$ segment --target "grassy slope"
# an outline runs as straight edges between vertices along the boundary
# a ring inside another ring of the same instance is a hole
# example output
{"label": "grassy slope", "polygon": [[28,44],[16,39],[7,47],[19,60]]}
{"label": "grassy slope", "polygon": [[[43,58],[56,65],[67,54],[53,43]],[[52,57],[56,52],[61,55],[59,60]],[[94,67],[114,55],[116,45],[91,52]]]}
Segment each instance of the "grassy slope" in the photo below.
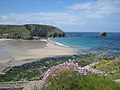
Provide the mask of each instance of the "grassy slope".
{"label": "grassy slope", "polygon": [[77,62],[80,64],[78,65],[84,66],[90,64],[88,63],[92,63],[89,61],[93,61],[93,58],[91,54],[90,55],[76,56],[73,57],[71,56],[66,57],[66,56],[61,57],[45,58],[32,63],[22,65],[22,66],[15,67],[8,71],[7,71],[5,75],[0,75],[0,82],[9,81],[19,81],[24,79],[31,80],[34,78],[35,79],[40,79],[43,72],[50,68],[50,67],[55,66],[59,64],[69,60],[69,59],[73,60],[74,58],[75,62]]}
{"label": "grassy slope", "polygon": [[[69,60],[69,59],[74,60],[76,60],[73,62],[77,62],[81,67],[82,65],[82,67],[87,65],[93,62],[95,62],[93,61],[97,59],[93,57],[95,56],[91,54],[86,54],[88,55],[76,56],[71,56],[67,57],[65,56],[61,57],[45,58],[32,63],[22,65],[22,66],[15,67],[8,71],[7,71],[5,75],[0,75],[0,82],[9,81],[17,81],[27,79],[27,80],[40,79],[43,72],[50,68],[50,67],[55,66],[59,64]],[[101,66],[100,67],[101,63],[99,66],[98,64],[96,68],[94,65],[94,68],[99,69],[106,72],[107,70],[111,72],[112,72],[110,68],[109,67],[113,68],[110,65],[108,68]],[[112,64],[114,65],[114,70],[118,70],[117,72],[120,72],[120,67],[119,63],[116,63],[116,65]],[[119,78],[120,74],[120,73],[118,73],[114,72],[116,73],[110,75],[115,76],[114,78]],[[110,60],[105,60],[105,62],[108,62],[112,60]],[[119,60],[120,62],[120,60],[118,57],[115,61]],[[116,69],[117,67],[118,69]]]}
{"label": "grassy slope", "polygon": [[100,62],[92,66],[93,68],[98,69],[105,72],[106,74],[107,72],[107,74],[110,78],[115,80],[116,79],[120,79],[120,57],[119,57],[114,60],[103,60]]}
{"label": "grassy slope", "polygon": [[46,85],[41,89],[44,90],[120,90],[120,84],[118,83],[113,82],[113,81],[106,77],[98,75],[92,74],[83,75],[78,73],[78,72],[73,71],[70,69],[64,69],[62,70],[53,74],[55,74],[55,76],[50,76],[46,83]]}
{"label": "grassy slope", "polygon": [[[101,70],[107,73],[107,72],[111,72],[107,75],[109,75],[109,77],[104,77],[93,75],[85,75],[87,76],[78,75],[76,72],[72,73],[74,72],[68,70],[67,73],[70,73],[69,75],[71,76],[72,74],[72,77],[68,77],[66,78],[67,75],[63,76],[61,76],[61,79],[57,81],[56,79],[51,79],[53,78],[52,76],[50,80],[53,80],[53,85],[45,88],[42,90],[73,90],[74,87],[74,90],[118,90],[120,89],[120,85],[113,82],[112,80],[119,79],[120,79],[120,57],[119,57],[114,60],[103,60],[99,63],[91,67],[93,67],[97,69]],[[89,64],[95,60],[94,55],[90,54],[87,55],[79,56],[61,57],[45,58],[32,63],[27,64],[20,66],[12,68],[11,70],[7,71],[5,75],[0,75],[0,82],[9,81],[17,81],[26,79],[28,80],[32,80],[41,79],[41,75],[42,75],[44,71],[48,70],[50,67],[55,66],[59,64],[69,60],[69,59],[76,60],[73,62],[77,62],[80,64],[78,65],[84,66]],[[60,72],[64,74],[66,73],[66,72],[67,71]],[[64,89],[62,88],[65,87]],[[62,80],[64,81],[61,81]],[[65,89],[66,88],[68,89]]]}
{"label": "grassy slope", "polygon": [[29,34],[31,32],[28,31],[24,25],[0,25],[0,33],[4,33],[2,34],[7,33],[11,34],[16,33],[25,34]]}

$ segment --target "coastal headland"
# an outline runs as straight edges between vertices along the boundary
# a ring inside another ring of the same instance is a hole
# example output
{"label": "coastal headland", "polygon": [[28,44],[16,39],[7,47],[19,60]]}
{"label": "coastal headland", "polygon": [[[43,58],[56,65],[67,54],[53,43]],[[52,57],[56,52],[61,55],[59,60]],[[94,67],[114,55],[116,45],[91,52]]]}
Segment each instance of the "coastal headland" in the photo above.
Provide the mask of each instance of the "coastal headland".
{"label": "coastal headland", "polygon": [[59,45],[49,40],[48,38],[63,37],[65,36],[65,33],[60,29],[54,26],[49,25],[33,24],[27,24],[25,25],[0,25],[0,60],[0,72],[4,70],[5,68],[10,67],[16,66],[19,65],[30,62],[34,61],[34,60],[46,57],[49,57],[63,55],[70,55],[74,53],[74,50],[70,48],[61,46],[59,43]]}

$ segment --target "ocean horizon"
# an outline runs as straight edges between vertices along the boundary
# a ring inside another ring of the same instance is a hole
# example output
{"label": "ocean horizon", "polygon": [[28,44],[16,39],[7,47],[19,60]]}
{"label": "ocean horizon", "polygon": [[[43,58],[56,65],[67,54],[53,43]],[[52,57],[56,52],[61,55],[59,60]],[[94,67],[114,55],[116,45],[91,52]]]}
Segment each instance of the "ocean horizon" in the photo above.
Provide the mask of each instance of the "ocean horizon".
{"label": "ocean horizon", "polygon": [[105,37],[101,37],[99,36],[99,32],[65,32],[66,36],[62,38],[55,38],[50,40],[54,41],[57,44],[62,46],[69,47],[73,48],[77,50],[77,53],[81,54],[94,53],[100,54],[115,55],[120,55],[120,32],[107,32],[107,36]]}

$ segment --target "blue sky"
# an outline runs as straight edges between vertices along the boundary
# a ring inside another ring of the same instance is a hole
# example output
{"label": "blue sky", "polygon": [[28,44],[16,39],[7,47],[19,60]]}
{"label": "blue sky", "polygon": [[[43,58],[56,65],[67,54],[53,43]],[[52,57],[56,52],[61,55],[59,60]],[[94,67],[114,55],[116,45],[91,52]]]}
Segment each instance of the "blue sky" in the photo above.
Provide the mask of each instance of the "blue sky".
{"label": "blue sky", "polygon": [[56,26],[63,30],[67,32],[69,31],[74,32],[99,32],[103,31],[110,32],[120,32],[120,0],[0,0],[0,24],[26,24],[30,23],[39,24],[47,24]]}

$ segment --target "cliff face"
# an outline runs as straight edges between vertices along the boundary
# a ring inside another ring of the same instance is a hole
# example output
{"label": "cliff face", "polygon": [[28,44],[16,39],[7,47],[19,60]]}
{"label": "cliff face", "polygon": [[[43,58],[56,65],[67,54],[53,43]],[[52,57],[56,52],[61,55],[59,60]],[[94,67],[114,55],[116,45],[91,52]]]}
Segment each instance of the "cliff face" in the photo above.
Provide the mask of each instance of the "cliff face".
{"label": "cliff face", "polygon": [[26,26],[26,30],[27,28],[30,32],[31,37],[32,36],[45,37],[64,37],[65,35],[63,31],[56,27],[47,25],[42,25],[32,24],[28,24],[24,26]]}
{"label": "cliff face", "polygon": [[0,36],[3,37],[13,38],[30,37],[28,36],[32,37],[36,36],[37,37],[46,37],[44,38],[53,37],[64,37],[65,35],[63,31],[56,27],[48,25],[33,24],[27,24],[25,25],[0,25]]}

